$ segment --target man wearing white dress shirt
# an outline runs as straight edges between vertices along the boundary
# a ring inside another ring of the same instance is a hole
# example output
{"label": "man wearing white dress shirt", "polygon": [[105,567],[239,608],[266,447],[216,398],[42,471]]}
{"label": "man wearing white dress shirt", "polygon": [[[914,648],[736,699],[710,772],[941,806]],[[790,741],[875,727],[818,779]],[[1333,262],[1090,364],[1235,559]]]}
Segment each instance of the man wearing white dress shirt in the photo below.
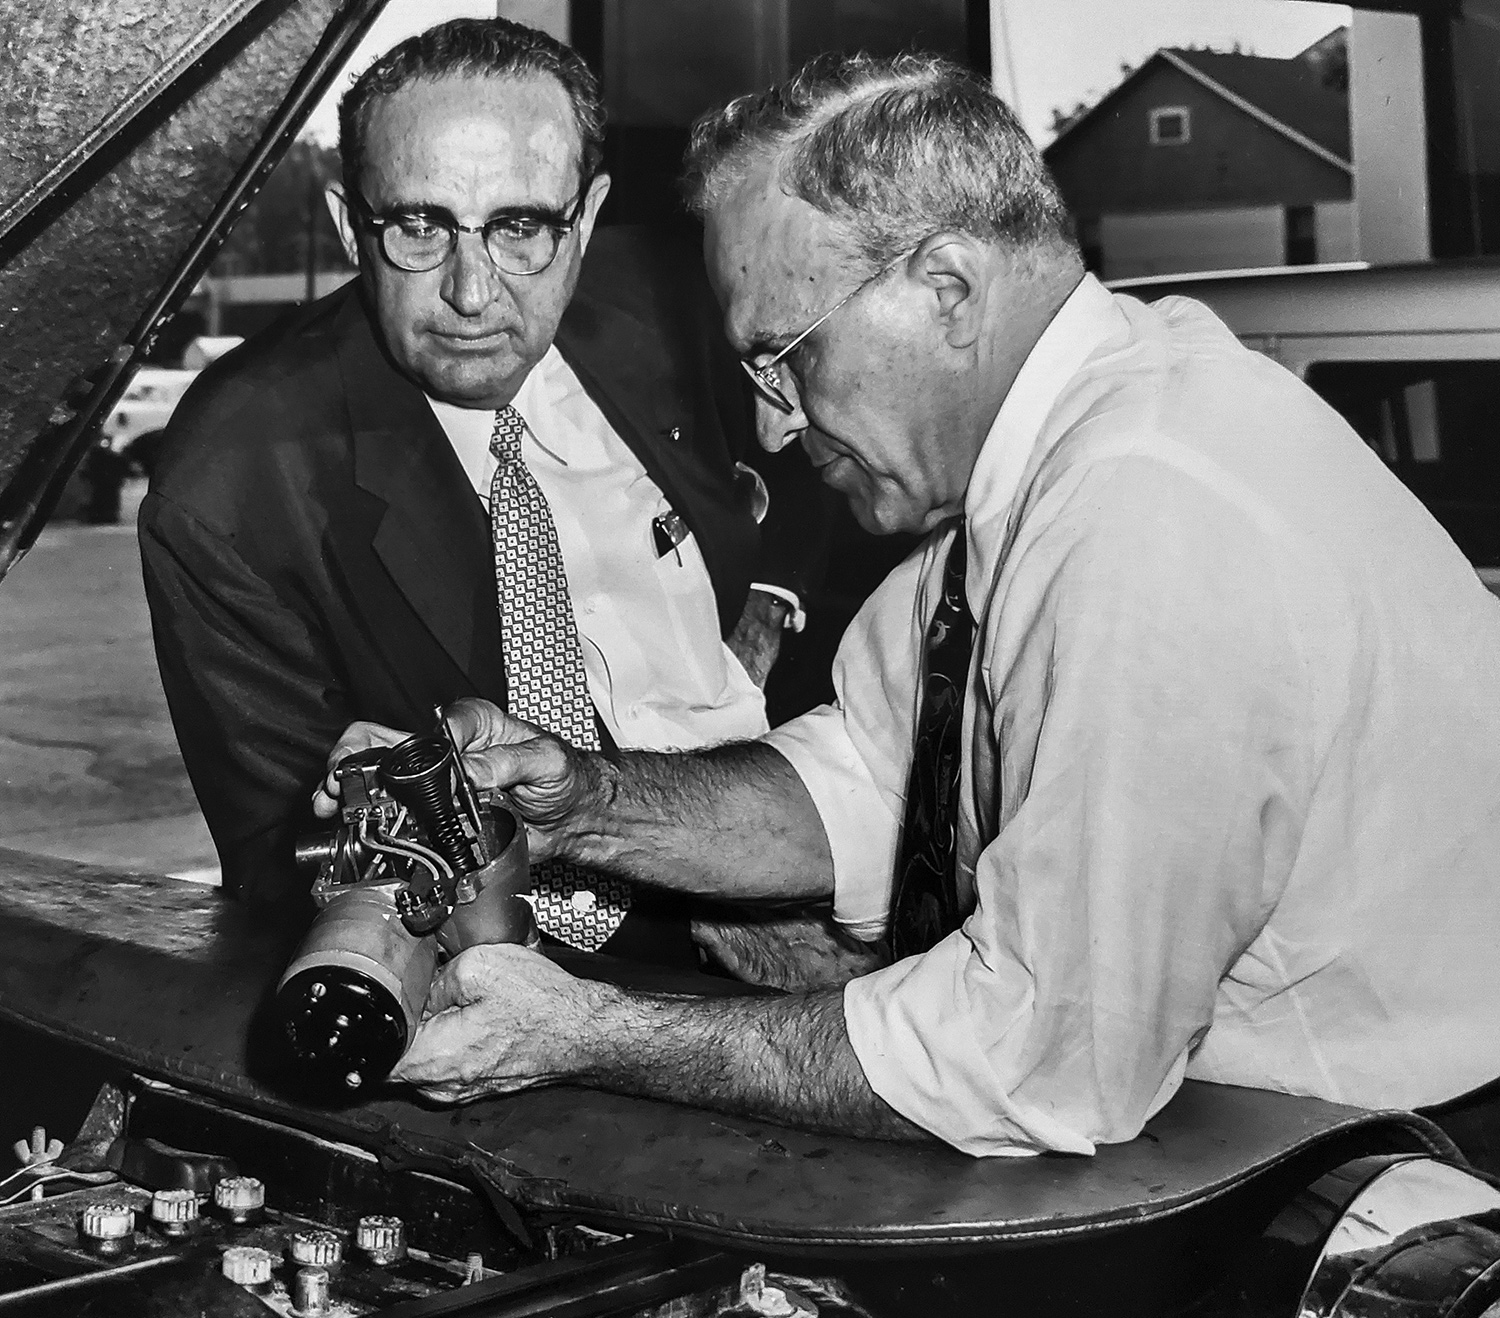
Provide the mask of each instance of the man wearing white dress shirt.
{"label": "man wearing white dress shirt", "polygon": [[[330,745],[352,717],[430,727],[434,706],[485,694],[587,746],[692,746],[765,731],[764,681],[782,628],[800,617],[798,590],[820,528],[797,529],[796,488],[774,491],[772,515],[758,527],[754,477],[735,457],[753,446],[747,385],[719,329],[697,251],[651,234],[592,230],[610,180],[600,172],[603,114],[598,85],[579,57],[544,34],[501,20],[454,20],[399,45],[358,78],[340,106],[344,182],[331,188],[330,207],[360,280],[265,332],[203,374],[176,415],[141,518],[141,539],[161,671],[185,759],[222,857],[226,888],[258,901],[296,893],[291,848]],[[697,963],[682,910],[570,869],[540,875],[538,918],[544,933],[583,949]]]}
{"label": "man wearing white dress shirt", "polygon": [[[1285,370],[1244,348],[1203,306],[1178,298],[1146,307],[1085,275],[1059,195],[1015,119],[984,85],[937,59],[815,63],[786,86],[739,100],[698,126],[690,161],[728,332],[762,391],[761,439],[772,447],[796,438],[869,529],[931,533],[868,602],[845,637],[835,673],[838,700],[751,742],[685,755],[587,756],[476,701],[452,711],[479,780],[511,787],[539,850],[687,891],[761,898],[832,896],[839,921],[890,959],[873,973],[775,998],[698,1003],[579,982],[524,948],[474,949],[445,969],[399,1076],[446,1101],[566,1079],[854,1134],[939,1138],[972,1155],[1080,1152],[1133,1137],[1187,1077],[1306,1094],[1357,1105],[1474,1110],[1500,1074],[1500,884],[1500,608],[1441,528],[1340,418]],[[1496,1165],[1485,1136],[1465,1146]],[[348,745],[384,735],[354,727]]]}

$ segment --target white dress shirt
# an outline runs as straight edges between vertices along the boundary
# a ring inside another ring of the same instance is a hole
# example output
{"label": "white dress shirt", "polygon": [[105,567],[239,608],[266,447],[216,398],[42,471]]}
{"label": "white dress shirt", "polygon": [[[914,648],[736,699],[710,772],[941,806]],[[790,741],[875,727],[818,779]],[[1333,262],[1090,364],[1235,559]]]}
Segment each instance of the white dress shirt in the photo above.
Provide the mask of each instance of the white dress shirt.
{"label": "white dress shirt", "polygon": [[[1371,1106],[1421,1106],[1456,1096],[1500,1074],[1500,607],[1445,533],[1335,413],[1280,367],[1242,347],[1202,305],[1177,297],[1146,306],[1085,278],[1034,348],[990,430],[966,493],[967,596],[978,625],[963,727],[958,854],[959,886],[978,900],[972,917],[933,949],[849,984],[843,1004],[850,1040],[872,1087],[899,1112],[972,1155],[1071,1150],[1132,1138],[1186,1076]],[[836,662],[837,702],[769,734],[814,796],[833,848],[837,916],[866,935],[884,928],[911,755],[923,632],[937,599],[952,528],[940,530],[887,580],[850,627]]]}
{"label": "white dress shirt", "polygon": [[[601,718],[621,748],[690,748],[722,740],[755,736],[767,728],[764,697],[721,638],[713,585],[696,539],[691,535],[665,556],[656,555],[651,520],[671,509],[665,497],[589,396],[554,345],[527,377],[513,402],[528,426],[522,457],[552,509],[581,641],[589,690]],[[457,407],[428,399],[478,496],[487,504],[496,463],[489,447],[495,412]]]}

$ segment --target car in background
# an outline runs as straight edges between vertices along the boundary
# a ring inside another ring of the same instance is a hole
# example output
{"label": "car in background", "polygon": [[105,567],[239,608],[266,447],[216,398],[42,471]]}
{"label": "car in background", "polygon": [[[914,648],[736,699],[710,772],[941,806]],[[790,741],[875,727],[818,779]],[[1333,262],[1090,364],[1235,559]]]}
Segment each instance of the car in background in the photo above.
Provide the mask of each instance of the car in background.
{"label": "car in background", "polygon": [[100,435],[100,447],[107,448],[123,467],[149,476],[167,423],[177,403],[198,374],[197,369],[172,369],[146,366],[142,367],[104,423]]}
{"label": "car in background", "polygon": [[63,520],[77,520],[92,524],[112,524],[120,521],[123,485],[129,477],[150,476],[167,424],[176,405],[199,371],[142,366],[102,425],[93,447],[66,486],[55,515]]}
{"label": "car in background", "polygon": [[1500,587],[1500,261],[1470,260],[1375,266],[1356,264],[1182,275],[1111,281],[1111,289],[1150,301],[1175,293],[1203,301],[1248,345],[1289,367],[1343,415],[1370,446],[1434,514],[1492,588]]}

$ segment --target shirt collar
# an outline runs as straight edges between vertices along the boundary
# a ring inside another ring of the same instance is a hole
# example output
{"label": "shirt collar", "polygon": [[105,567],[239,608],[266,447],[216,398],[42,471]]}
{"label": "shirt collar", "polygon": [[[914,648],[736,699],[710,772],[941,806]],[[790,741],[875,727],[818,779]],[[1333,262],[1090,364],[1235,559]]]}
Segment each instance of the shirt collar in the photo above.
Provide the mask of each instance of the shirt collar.
{"label": "shirt collar", "polygon": [[998,568],[1010,518],[1026,469],[1036,457],[1039,442],[1050,448],[1061,435],[1043,435],[1044,424],[1071,379],[1098,347],[1126,327],[1113,295],[1091,274],[1086,273],[1036,341],[1007,393],[982,446],[965,493],[964,508],[968,538],[966,592],[972,613],[979,617]]}
{"label": "shirt collar", "polygon": [[[464,408],[438,400],[430,395],[425,395],[430,406],[468,470],[472,465],[477,472],[483,467],[494,426],[495,410]],[[558,384],[559,373],[569,371],[556,346],[551,345],[541,360],[528,373],[511,401],[533,436],[542,431],[548,399],[562,392]]]}
{"label": "shirt collar", "polygon": [[554,344],[549,346],[543,357],[528,373],[511,402],[534,434],[539,433],[544,409],[548,397],[549,383],[558,368],[564,366],[560,353]]}

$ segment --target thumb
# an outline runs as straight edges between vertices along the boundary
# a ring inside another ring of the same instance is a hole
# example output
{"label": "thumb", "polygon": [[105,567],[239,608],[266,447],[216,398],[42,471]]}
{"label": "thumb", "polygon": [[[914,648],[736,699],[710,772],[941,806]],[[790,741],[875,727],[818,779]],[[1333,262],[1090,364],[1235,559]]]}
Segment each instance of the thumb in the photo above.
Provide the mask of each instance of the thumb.
{"label": "thumb", "polygon": [[469,1006],[475,997],[465,957],[469,954],[465,952],[442,968],[434,978],[424,1010],[424,1016],[431,1016],[447,1010]]}

